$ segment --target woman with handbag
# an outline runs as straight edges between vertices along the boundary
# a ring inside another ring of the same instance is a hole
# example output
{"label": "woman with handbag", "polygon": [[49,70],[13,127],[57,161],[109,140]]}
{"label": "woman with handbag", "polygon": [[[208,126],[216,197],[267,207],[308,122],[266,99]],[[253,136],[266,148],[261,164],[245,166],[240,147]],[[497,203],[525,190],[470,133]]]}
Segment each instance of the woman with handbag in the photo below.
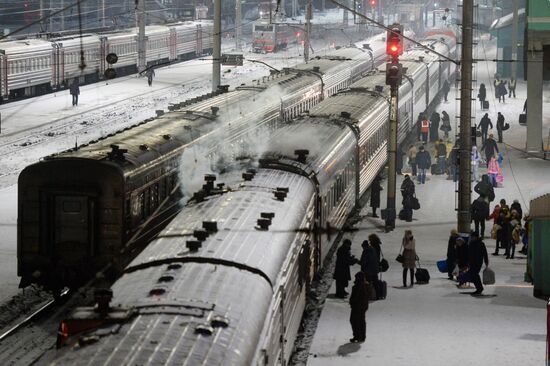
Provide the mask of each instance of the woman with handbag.
{"label": "woman with handbag", "polygon": [[402,265],[403,267],[403,287],[407,287],[407,271],[410,272],[411,286],[412,287],[414,283],[414,270],[416,266],[416,261],[415,240],[412,234],[412,230],[405,230],[404,236],[402,240],[403,254],[402,253],[403,259]]}

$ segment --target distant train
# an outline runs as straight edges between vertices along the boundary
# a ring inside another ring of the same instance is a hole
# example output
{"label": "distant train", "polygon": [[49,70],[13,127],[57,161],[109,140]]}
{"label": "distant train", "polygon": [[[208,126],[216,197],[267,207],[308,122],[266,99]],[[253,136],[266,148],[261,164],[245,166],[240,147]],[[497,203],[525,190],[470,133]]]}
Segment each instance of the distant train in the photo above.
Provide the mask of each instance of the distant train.
{"label": "distant train", "polygon": [[18,190],[18,274],[21,278],[20,286],[38,283],[56,292],[65,286],[76,286],[110,263],[124,263],[138,247],[155,235],[173,211],[173,203],[177,201],[179,164],[182,153],[195,145],[208,147],[223,140],[226,149],[233,145],[240,146],[248,134],[261,127],[274,128],[281,121],[288,120],[311,108],[325,98],[347,87],[374,68],[376,61],[384,55],[385,43],[381,34],[371,40],[371,50],[344,48],[296,66],[228,92],[212,94],[174,106],[174,110],[153,120],[68,151],[47,157],[23,170],[19,177]]}
{"label": "distant train", "polygon": [[[290,357],[306,303],[306,293],[314,275],[321,267],[336,239],[325,234],[329,227],[339,230],[361,196],[366,193],[373,179],[386,164],[389,109],[389,87],[385,86],[385,73],[381,71],[358,81],[345,90],[309,109],[309,113],[278,127],[267,140],[264,153],[254,168],[230,171],[219,178],[226,184],[217,190],[214,186],[215,177],[207,176],[205,185],[160,234],[125,270],[124,274],[112,287],[112,302],[108,291],[98,291],[98,307],[82,308],[60,324],[54,364],[122,364],[271,365],[286,365]],[[454,70],[453,63],[441,63],[438,57],[419,48],[405,54],[403,58],[407,73],[400,88],[400,143],[415,127],[413,113],[426,110],[436,99],[443,82]],[[444,55],[453,57],[456,49],[455,39],[442,34],[422,43]],[[253,138],[251,144],[261,144]]]}
{"label": "distant train", "polygon": [[[67,87],[72,78],[79,78],[82,84],[102,79],[105,71],[109,66],[106,61],[106,54],[115,53],[118,57],[118,62],[111,66],[120,74],[137,72],[137,45],[136,28],[116,32],[101,34],[84,34],[81,38],[77,35],[46,39],[28,39],[0,42],[0,97],[5,100],[37,95]],[[146,26],[146,58],[148,66],[171,61],[191,59],[212,52],[213,43],[213,24],[209,21],[196,21],[163,26]],[[81,50],[83,50],[85,66],[81,65]]]}
{"label": "distant train", "polygon": [[272,23],[267,19],[259,19],[253,23],[253,31],[252,50],[257,53],[271,53],[286,49],[289,44],[295,43],[301,39],[299,32],[295,33],[288,25],[282,24]]}

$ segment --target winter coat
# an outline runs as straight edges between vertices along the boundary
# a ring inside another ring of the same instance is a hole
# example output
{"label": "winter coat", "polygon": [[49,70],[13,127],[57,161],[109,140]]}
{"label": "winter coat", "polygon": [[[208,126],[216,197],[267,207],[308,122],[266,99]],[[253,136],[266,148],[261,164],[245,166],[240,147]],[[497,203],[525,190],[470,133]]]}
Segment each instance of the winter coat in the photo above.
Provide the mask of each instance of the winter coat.
{"label": "winter coat", "polygon": [[416,266],[416,260],[415,241],[414,237],[407,238],[403,237],[402,244],[404,249],[402,254],[404,259],[403,265],[402,263],[403,268],[415,268]]}
{"label": "winter coat", "polygon": [[487,197],[489,200],[489,202],[492,202],[495,198],[494,190],[492,185],[489,181],[489,177],[485,174],[482,176],[482,180],[475,185],[474,190],[477,193],[482,197]]}
{"label": "winter coat", "polygon": [[498,92],[500,95],[500,96],[508,94],[508,92],[506,88],[506,82],[501,80],[498,86]]}
{"label": "winter coat", "polygon": [[484,262],[487,266],[489,262],[488,260],[488,256],[485,244],[480,238],[475,240],[471,240],[468,246],[468,257],[469,271],[475,273],[479,273],[482,265]]}
{"label": "winter coat", "polygon": [[486,89],[484,85],[481,85],[479,89],[478,98],[481,102],[482,101],[486,100]]}
{"label": "winter coat", "polygon": [[447,155],[446,146],[444,143],[440,143],[436,145],[436,150],[438,158],[439,157],[446,157]]}
{"label": "winter coat", "polygon": [[368,300],[368,288],[366,282],[360,283],[355,281],[353,287],[352,285],[351,294],[349,300],[350,307],[353,310],[364,312],[368,310],[369,305]]}
{"label": "winter coat", "polygon": [[493,158],[492,157],[489,161],[488,168],[487,170],[488,174],[498,174],[499,170],[499,166],[497,161]]}
{"label": "winter coat", "polygon": [[511,79],[509,82],[509,90],[512,91],[516,89],[516,81],[515,79]]}
{"label": "winter coat", "polygon": [[504,125],[505,119],[503,115],[499,113],[498,115],[497,122],[496,126],[497,130],[504,130]]}
{"label": "winter coat", "polygon": [[481,159],[481,157],[475,146],[472,149],[471,158],[472,166],[478,166]]}
{"label": "winter coat", "polygon": [[499,151],[497,144],[495,140],[491,138],[488,138],[484,143],[480,151],[481,151],[485,150],[485,154],[488,160],[491,156],[496,156],[496,155]]}
{"label": "winter coat", "polygon": [[401,190],[403,197],[412,196],[415,194],[415,186],[413,181],[409,178],[408,179],[404,179],[401,185]]}
{"label": "winter coat", "polygon": [[468,266],[468,247],[465,243],[461,245],[456,245],[456,260],[457,264],[461,270]]}
{"label": "winter coat", "polygon": [[437,135],[437,130],[439,129],[439,125],[441,120],[439,113],[435,112],[433,113],[432,114],[430,120],[430,129],[432,133],[432,135]]}
{"label": "winter coat", "polygon": [[442,124],[440,128],[440,130],[445,131],[443,132],[448,132],[451,130],[450,119],[447,113],[445,112],[443,113],[442,114]]}
{"label": "winter coat", "polygon": [[379,272],[379,263],[378,256],[375,249],[369,245],[364,248],[360,259],[361,271],[367,275],[373,276],[377,276]]}
{"label": "winter coat", "polygon": [[523,216],[522,208],[519,202],[513,202],[510,207],[511,210],[515,210],[519,214],[519,218],[522,218]]}
{"label": "winter coat", "polygon": [[472,218],[479,221],[485,221],[489,215],[489,204],[481,197],[475,200],[474,200],[471,206],[471,210]]}
{"label": "winter coat", "polygon": [[456,244],[456,240],[459,236],[454,234],[449,237],[448,242],[447,255],[447,259],[448,265],[453,265],[457,260]]}
{"label": "winter coat", "polygon": [[446,80],[445,79],[442,89],[444,93],[448,93],[450,90],[450,86],[448,81]]}
{"label": "winter coat", "polygon": [[409,164],[417,162],[416,161],[416,156],[418,152],[416,147],[413,145],[414,146],[410,147],[407,153],[408,158],[409,160]]}
{"label": "winter coat", "polygon": [[377,208],[380,207],[380,193],[383,189],[380,184],[379,180],[375,180],[371,186],[370,208],[371,207]]}
{"label": "winter coat", "polygon": [[421,151],[419,151],[416,156],[416,162],[419,169],[429,169],[431,166],[431,158],[429,152],[425,150]]}
{"label": "winter coat", "polygon": [[350,266],[356,263],[357,261],[354,256],[350,252],[350,247],[343,245],[337,250],[335,269],[333,277],[334,279],[347,281],[351,280]]}
{"label": "winter coat", "polygon": [[492,130],[493,126],[493,125],[489,117],[484,115],[480,121],[479,125],[477,126],[483,131],[487,131],[490,127]]}
{"label": "winter coat", "polygon": [[493,219],[493,224],[496,224],[500,214],[500,206],[498,205],[496,205],[493,210],[493,212],[489,215],[488,219]]}
{"label": "winter coat", "polygon": [[80,93],[79,84],[77,82],[73,82],[70,86],[70,94],[73,95],[79,95]]}

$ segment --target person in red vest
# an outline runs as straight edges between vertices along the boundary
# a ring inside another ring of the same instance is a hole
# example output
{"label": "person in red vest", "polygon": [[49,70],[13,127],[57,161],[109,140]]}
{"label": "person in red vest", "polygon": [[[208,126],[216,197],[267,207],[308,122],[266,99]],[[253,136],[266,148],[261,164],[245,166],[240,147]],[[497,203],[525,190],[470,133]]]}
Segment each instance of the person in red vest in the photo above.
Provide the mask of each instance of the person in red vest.
{"label": "person in red vest", "polygon": [[421,131],[422,141],[425,143],[429,142],[428,141],[428,136],[429,132],[430,124],[429,120],[424,116],[424,117],[421,122]]}

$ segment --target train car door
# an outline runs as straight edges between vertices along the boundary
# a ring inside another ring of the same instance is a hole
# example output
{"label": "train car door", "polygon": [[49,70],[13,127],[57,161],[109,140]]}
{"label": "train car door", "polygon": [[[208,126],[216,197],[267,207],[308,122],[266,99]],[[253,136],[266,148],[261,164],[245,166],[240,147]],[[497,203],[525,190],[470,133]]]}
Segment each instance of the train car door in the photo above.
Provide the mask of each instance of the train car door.
{"label": "train car door", "polygon": [[93,230],[94,226],[94,201],[87,196],[55,195],[53,204],[54,208],[53,217],[53,246],[54,252],[59,259],[64,261],[71,262],[82,260],[94,255],[94,234]]}
{"label": "train car door", "polygon": [[9,94],[8,89],[8,62],[7,57],[4,53],[0,53],[0,97],[4,97],[7,99]]}

